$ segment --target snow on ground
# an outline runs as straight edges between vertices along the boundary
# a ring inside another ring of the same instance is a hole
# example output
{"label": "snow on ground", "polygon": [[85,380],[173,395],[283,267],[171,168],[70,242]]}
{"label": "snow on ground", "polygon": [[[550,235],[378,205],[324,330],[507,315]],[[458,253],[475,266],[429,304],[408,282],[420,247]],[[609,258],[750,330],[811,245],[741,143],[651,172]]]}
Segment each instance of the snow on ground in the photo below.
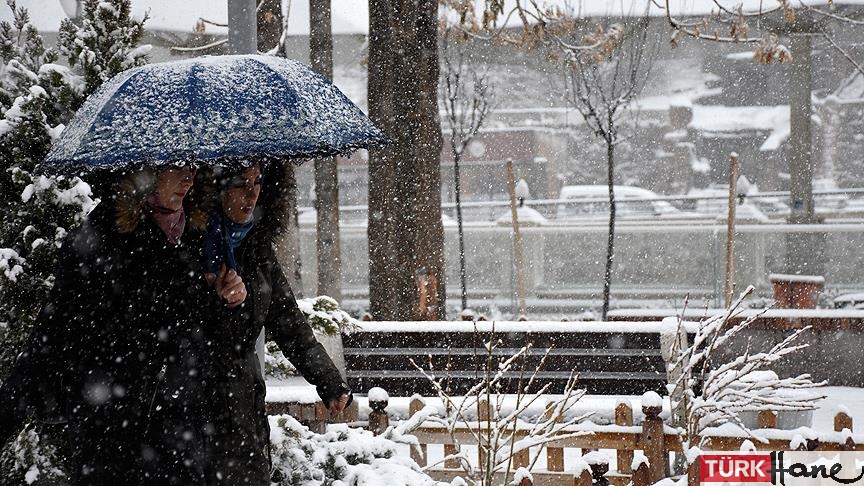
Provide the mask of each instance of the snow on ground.
{"label": "snow on ground", "polygon": [[[812,428],[821,432],[833,431],[833,419],[837,412],[844,411],[853,418],[853,423],[860,424],[864,423],[864,388],[827,386],[818,390],[827,397],[820,403],[820,408],[814,411]],[[641,396],[621,395],[586,395],[572,408],[568,416],[576,416],[588,413],[593,414],[587,419],[598,425],[614,424],[614,408],[618,402],[630,402],[634,410],[634,423],[641,423],[644,417],[641,411]],[[283,380],[268,380],[266,402],[297,401],[303,403],[310,403],[317,400],[317,394],[314,387],[300,377],[293,377]],[[392,420],[403,420],[408,418],[409,397],[398,397],[390,396],[387,411]],[[355,397],[359,406],[360,420],[366,420],[370,409],[364,391],[357,391]],[[443,405],[439,399],[426,397],[426,404],[443,411]],[[664,400],[662,417],[669,417],[669,402]],[[542,413],[542,403],[537,406],[537,413]],[[505,410],[512,407],[512,399],[510,406],[505,402]],[[858,429],[858,433],[864,432],[864,429]]]}
{"label": "snow on ground", "polygon": [[[836,412],[843,411],[851,415],[853,423],[864,424],[864,388],[838,387],[825,387],[820,390],[827,396],[813,414],[813,421],[810,428],[821,433],[833,431],[833,419]],[[572,416],[588,413],[593,413],[587,420],[599,425],[614,423],[614,407],[620,402],[630,402],[634,410],[634,423],[639,424],[644,418],[641,409],[641,396],[605,395],[587,395],[580,399],[567,415]],[[301,378],[296,377],[278,382],[268,382],[266,401],[279,401],[289,399],[306,401],[315,396],[315,389]],[[390,397],[386,410],[393,421],[408,419],[409,397]],[[576,449],[565,449],[565,469],[570,470],[580,462],[580,452]],[[429,445],[428,450],[429,465],[443,459],[443,445]],[[358,403],[361,421],[366,420],[369,412],[368,399],[364,396],[354,396]],[[426,405],[430,405],[439,410],[443,410],[443,405],[439,399],[425,398]],[[408,457],[410,452],[407,445],[400,445],[396,448],[400,456]],[[468,446],[464,448],[469,459],[477,456],[476,447]],[[610,469],[614,470],[616,466],[614,451],[604,451],[611,458]],[[545,454],[540,454],[536,467],[545,469]],[[669,418],[668,401],[664,401],[664,410],[661,416]],[[504,409],[512,408],[512,398],[505,402]],[[532,456],[540,451],[535,446],[532,450]],[[535,412],[542,413],[542,403]]]}

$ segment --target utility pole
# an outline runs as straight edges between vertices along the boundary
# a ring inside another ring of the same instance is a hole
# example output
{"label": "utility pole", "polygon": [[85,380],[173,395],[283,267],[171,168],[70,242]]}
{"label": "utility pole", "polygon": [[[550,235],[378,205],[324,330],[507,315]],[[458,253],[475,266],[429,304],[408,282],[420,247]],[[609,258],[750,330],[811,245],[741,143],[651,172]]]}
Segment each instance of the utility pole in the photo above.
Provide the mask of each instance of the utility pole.
{"label": "utility pole", "polygon": [[[812,188],[814,168],[812,140],[812,71],[811,67],[812,37],[818,29],[800,21],[801,25],[789,33],[792,60],[790,68],[790,119],[789,160],[790,186],[790,209],[789,223],[809,225],[821,223],[816,215]],[[785,272],[791,274],[819,275],[823,274],[825,234],[820,232],[807,232],[805,233],[787,233],[786,240]]]}

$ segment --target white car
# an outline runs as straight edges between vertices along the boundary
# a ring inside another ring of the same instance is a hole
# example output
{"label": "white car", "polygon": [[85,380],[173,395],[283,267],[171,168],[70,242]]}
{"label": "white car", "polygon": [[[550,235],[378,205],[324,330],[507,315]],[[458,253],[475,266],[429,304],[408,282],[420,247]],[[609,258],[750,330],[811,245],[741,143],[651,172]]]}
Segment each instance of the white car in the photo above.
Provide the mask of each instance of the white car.
{"label": "white car", "polygon": [[[560,201],[557,206],[556,219],[560,220],[579,219],[595,217],[609,217],[608,186],[602,185],[574,185],[562,187],[559,196]],[[631,186],[616,186],[614,188],[616,203],[616,217],[627,218],[647,218],[676,216],[684,214],[667,201],[661,200],[657,194],[647,189]]]}

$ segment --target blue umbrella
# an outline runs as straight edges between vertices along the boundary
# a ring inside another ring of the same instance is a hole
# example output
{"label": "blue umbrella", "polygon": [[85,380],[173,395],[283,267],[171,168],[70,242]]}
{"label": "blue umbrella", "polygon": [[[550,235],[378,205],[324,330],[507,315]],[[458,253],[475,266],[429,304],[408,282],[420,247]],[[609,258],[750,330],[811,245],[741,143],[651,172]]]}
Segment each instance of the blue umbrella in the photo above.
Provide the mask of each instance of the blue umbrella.
{"label": "blue umbrella", "polygon": [[42,171],[68,173],[99,169],[111,169],[140,164],[151,166],[221,164],[253,158],[294,158],[300,161],[310,158],[342,154],[386,142],[386,137],[342,92],[326,79],[299,62],[270,56],[245,55],[206,57],[167,63],[153,64],[125,71],[108,81],[89,97],[55,143],[42,165]]}

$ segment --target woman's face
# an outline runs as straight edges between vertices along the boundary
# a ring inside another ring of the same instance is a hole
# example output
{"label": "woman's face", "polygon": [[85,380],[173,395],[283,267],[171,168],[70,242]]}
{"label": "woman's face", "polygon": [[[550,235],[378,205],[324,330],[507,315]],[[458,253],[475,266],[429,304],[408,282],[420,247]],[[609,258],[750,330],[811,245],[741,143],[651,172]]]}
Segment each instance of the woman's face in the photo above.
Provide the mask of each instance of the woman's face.
{"label": "woman's face", "polygon": [[182,206],[184,198],[187,195],[193,184],[196,171],[194,168],[172,168],[161,170],[157,175],[153,195],[157,205],[173,211],[179,210]]}
{"label": "woman's face", "polygon": [[223,210],[226,216],[234,223],[243,224],[248,222],[252,219],[254,211],[261,189],[261,174],[259,165],[255,164],[245,170],[233,178],[224,192],[222,200]]}

